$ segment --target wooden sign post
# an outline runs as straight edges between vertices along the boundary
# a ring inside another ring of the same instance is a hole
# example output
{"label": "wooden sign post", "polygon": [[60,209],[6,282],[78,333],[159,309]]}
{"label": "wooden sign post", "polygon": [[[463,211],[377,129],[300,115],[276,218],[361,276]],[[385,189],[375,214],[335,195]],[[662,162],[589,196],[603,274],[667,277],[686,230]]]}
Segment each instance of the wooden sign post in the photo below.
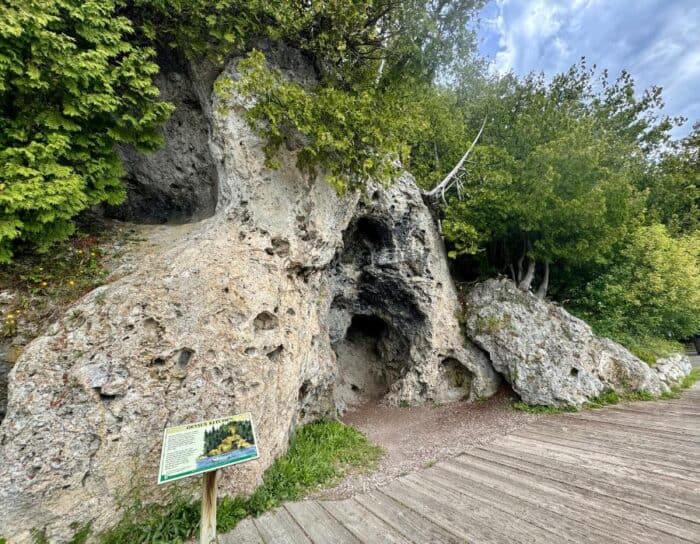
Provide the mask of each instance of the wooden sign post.
{"label": "wooden sign post", "polygon": [[217,490],[218,470],[214,470],[203,475],[203,487],[200,528],[200,544],[211,544],[216,541],[217,511]]}
{"label": "wooden sign post", "polygon": [[203,474],[203,488],[200,530],[200,544],[213,544],[216,540],[217,483],[218,469],[250,460],[258,458],[259,454],[251,414],[247,413],[225,418],[194,423],[165,429],[162,448],[158,483],[163,483],[198,474]]}

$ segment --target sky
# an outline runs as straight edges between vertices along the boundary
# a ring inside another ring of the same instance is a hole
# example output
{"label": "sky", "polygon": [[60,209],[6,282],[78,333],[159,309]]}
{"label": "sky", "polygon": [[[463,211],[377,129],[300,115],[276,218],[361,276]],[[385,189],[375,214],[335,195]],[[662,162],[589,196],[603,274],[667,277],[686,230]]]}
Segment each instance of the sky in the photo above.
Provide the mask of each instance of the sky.
{"label": "sky", "polygon": [[499,72],[513,71],[521,76],[531,71],[542,71],[548,76],[564,71],[585,56],[589,64],[608,69],[612,77],[625,68],[633,75],[639,91],[652,85],[662,86],[666,113],[673,116],[681,115],[689,119],[685,126],[674,131],[674,136],[681,137],[689,131],[693,122],[700,119],[700,0],[491,0],[481,12],[480,52],[493,61],[492,70]]}

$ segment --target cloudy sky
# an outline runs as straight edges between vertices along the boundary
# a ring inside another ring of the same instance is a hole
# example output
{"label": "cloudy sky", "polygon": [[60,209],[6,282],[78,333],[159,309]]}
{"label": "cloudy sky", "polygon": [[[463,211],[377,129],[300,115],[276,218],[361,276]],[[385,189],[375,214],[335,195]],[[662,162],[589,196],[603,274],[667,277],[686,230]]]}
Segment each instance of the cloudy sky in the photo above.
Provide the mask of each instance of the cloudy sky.
{"label": "cloudy sky", "polygon": [[630,70],[640,89],[656,84],[663,87],[667,114],[686,116],[689,120],[685,127],[676,131],[677,137],[687,133],[693,122],[700,119],[700,0],[491,0],[482,13],[481,36],[481,52],[493,60],[493,69],[500,71],[512,70],[521,75],[533,70],[550,75],[565,70],[584,56],[592,63],[615,74],[624,69]]}

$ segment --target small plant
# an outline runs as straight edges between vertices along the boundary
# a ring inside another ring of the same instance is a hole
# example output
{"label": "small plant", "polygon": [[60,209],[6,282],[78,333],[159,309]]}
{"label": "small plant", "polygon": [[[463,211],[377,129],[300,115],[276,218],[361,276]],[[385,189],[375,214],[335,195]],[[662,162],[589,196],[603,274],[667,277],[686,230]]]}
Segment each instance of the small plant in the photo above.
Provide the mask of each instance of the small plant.
{"label": "small plant", "polygon": [[513,404],[513,408],[520,411],[537,414],[555,414],[577,412],[577,408],[573,406],[563,406],[541,405],[530,405],[520,401]]}
{"label": "small plant", "polygon": [[[69,544],[84,544],[86,543],[91,531],[91,524],[87,524],[78,530],[77,531],[68,543]],[[79,526],[76,524],[74,524],[73,529],[75,529]]]}

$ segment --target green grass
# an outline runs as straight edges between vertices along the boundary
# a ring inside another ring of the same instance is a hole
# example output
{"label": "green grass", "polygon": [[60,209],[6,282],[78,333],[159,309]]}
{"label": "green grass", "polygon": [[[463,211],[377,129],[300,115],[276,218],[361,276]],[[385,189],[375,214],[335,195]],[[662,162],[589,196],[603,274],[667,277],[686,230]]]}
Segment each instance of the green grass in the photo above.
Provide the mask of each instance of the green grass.
{"label": "green grass", "polygon": [[571,412],[578,412],[577,408],[572,406],[535,405],[529,405],[524,402],[520,401],[512,404],[514,409],[530,413],[539,414],[557,414]]}
{"label": "green grass", "polygon": [[696,382],[700,381],[700,368],[693,368],[689,374],[677,385],[672,387],[670,392],[662,394],[660,398],[668,400],[669,399],[675,399],[679,398],[683,390],[687,389],[694,385]]}
{"label": "green grass", "polygon": [[[617,404],[623,401],[647,401],[671,399],[675,399],[679,398],[682,391],[689,388],[698,381],[700,381],[700,368],[693,368],[690,373],[677,385],[671,387],[671,391],[663,394],[657,397],[647,391],[640,391],[624,393],[618,393],[613,390],[608,390],[595,397],[591,398],[587,402],[583,404],[582,409],[594,409]],[[512,404],[514,409],[531,413],[542,414],[558,414],[568,412],[577,412],[578,408],[571,406],[561,406],[529,405],[521,401]]]}
{"label": "green grass", "polygon": [[[250,515],[258,515],[286,501],[299,499],[312,490],[332,485],[349,472],[366,471],[374,467],[382,454],[381,448],[370,443],[357,429],[332,421],[311,424],[301,427],[292,438],[288,452],[274,462],[264,475],[263,482],[250,497],[223,497],[218,506],[218,531],[222,533],[229,531],[243,518]],[[175,493],[167,505],[150,505],[136,504],[129,508],[119,525],[100,536],[99,543],[104,544],[122,544],[126,542],[136,544],[170,542],[179,544],[197,533],[199,524],[200,502]]]}

